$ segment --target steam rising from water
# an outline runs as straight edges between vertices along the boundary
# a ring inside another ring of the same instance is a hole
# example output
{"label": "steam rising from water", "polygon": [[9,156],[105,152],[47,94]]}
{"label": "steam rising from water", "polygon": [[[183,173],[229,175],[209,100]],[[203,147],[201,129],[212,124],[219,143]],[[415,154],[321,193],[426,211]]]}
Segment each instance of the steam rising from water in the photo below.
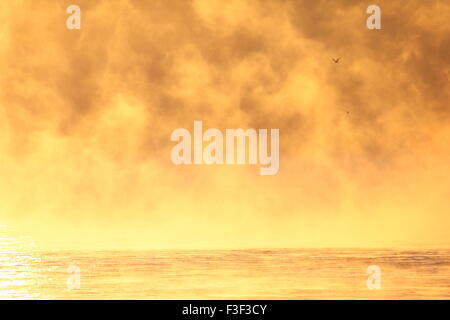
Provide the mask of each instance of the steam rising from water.
{"label": "steam rising from water", "polygon": [[[450,5],[443,1],[415,1],[401,2],[378,1],[383,13],[383,31],[368,31],[365,25],[367,3],[358,1],[226,1],[79,1],[84,22],[81,31],[66,30],[65,24],[67,1],[3,1],[0,5],[0,176],[0,218],[49,247],[92,247],[211,248],[248,247],[448,245],[449,154],[449,31]],[[175,167],[170,160],[170,133],[176,128],[188,128],[196,118],[212,128],[280,128],[280,172],[274,177],[259,177],[256,166]],[[343,57],[338,65],[332,62],[331,57]]]}

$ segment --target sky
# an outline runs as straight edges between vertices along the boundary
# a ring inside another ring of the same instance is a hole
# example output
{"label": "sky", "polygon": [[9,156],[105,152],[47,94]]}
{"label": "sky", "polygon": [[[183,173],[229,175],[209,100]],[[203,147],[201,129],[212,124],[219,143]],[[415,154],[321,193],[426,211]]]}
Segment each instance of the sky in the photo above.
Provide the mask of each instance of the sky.
{"label": "sky", "polygon": [[[0,222],[47,248],[194,248],[349,247],[449,246],[450,223],[450,109],[449,102],[450,44],[450,3],[446,1],[359,1],[205,0],[181,1],[99,0],[43,1],[16,0],[0,2]],[[172,131],[180,127],[192,130],[194,120],[203,120],[203,128],[278,128],[280,132],[280,171],[274,176],[260,176],[259,165],[174,165],[170,159]],[[369,30],[366,26],[368,5],[380,5],[382,30]],[[68,30],[66,8],[73,3],[81,8],[81,30]]]}

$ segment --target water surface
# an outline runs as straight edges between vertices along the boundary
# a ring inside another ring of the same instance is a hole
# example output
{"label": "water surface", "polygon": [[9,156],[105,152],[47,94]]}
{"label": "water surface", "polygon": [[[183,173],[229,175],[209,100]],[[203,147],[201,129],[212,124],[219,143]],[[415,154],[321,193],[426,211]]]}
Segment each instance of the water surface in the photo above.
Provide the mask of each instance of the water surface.
{"label": "water surface", "polygon": [[[26,242],[0,235],[0,299],[450,299],[450,250],[328,249],[308,249],[180,251],[163,250],[143,251],[55,251],[43,252],[31,247],[23,246]],[[369,290],[366,285],[367,275],[366,270],[369,265],[378,265],[381,269],[381,289]],[[80,269],[80,289],[72,289],[67,279],[74,275],[67,271],[71,265]]]}

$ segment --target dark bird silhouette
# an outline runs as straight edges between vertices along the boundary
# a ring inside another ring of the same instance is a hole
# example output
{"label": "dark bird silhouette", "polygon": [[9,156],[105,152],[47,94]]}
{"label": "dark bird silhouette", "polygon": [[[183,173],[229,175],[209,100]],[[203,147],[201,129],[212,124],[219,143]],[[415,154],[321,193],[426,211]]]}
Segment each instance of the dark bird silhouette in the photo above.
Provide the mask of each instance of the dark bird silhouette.
{"label": "dark bird silhouette", "polygon": [[338,63],[339,62],[341,58],[337,58],[337,59],[332,58],[332,59],[334,63]]}
{"label": "dark bird silhouette", "polygon": [[350,113],[350,110],[344,108],[340,108],[341,111],[347,113],[345,114],[350,115],[351,111]]}

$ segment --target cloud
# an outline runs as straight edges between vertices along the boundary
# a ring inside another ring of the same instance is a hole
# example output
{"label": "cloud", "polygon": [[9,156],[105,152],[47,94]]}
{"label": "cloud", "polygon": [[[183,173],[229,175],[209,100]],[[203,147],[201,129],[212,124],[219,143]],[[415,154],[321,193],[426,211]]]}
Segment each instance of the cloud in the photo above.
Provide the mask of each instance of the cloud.
{"label": "cloud", "polygon": [[[19,1],[1,4],[0,51],[0,146],[2,161],[0,189],[2,218],[50,246],[60,242],[76,246],[208,247],[329,246],[363,246],[385,244],[437,245],[446,240],[447,215],[449,116],[449,5],[441,1],[377,2],[382,10],[382,31],[372,31],[365,28],[367,1],[150,1],[78,1],[82,11],[82,30],[68,30],[65,26],[67,1]],[[273,177],[259,177],[256,166],[175,166],[170,162],[171,132],[178,127],[192,128],[193,120],[202,120],[205,128],[280,128],[280,173]],[[341,56],[338,65],[331,61]]]}

